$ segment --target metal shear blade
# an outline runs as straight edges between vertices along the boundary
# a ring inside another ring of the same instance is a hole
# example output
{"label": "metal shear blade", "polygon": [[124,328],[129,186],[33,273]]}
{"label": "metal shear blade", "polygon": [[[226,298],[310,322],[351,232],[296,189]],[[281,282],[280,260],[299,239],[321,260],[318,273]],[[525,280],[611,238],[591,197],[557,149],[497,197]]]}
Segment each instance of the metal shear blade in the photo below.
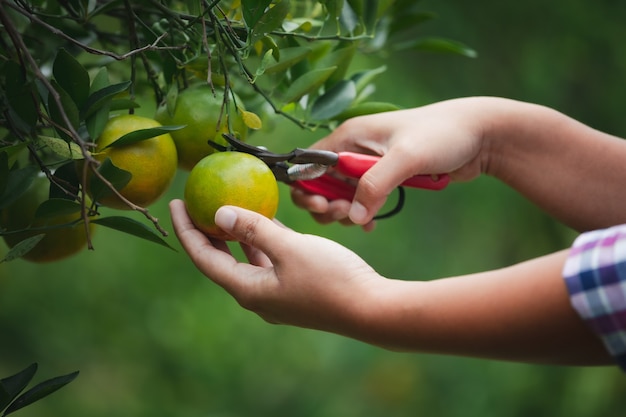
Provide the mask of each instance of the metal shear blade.
{"label": "metal shear blade", "polygon": [[339,157],[337,153],[331,151],[299,148],[296,148],[287,153],[274,153],[264,148],[251,145],[239,140],[232,135],[224,133],[223,136],[232,148],[238,151],[248,153],[257,157],[266,163],[270,168],[278,180],[287,183],[298,180],[308,180],[317,178],[325,174],[329,166],[333,166],[337,164]]}

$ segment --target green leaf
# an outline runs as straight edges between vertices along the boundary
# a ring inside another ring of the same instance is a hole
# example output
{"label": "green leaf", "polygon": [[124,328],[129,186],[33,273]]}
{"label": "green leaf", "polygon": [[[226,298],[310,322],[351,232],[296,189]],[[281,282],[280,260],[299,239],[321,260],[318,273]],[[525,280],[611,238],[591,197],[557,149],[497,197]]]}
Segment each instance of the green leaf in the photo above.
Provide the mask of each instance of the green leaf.
{"label": "green leaf", "polygon": [[44,201],[37,207],[35,214],[35,218],[49,218],[77,213],[82,210],[81,204],[75,201],[63,198],[51,198]]}
{"label": "green leaf", "polygon": [[[110,158],[106,158],[102,163],[98,169],[98,171],[105,179],[111,183],[116,190],[121,190],[132,178],[132,173],[117,167],[111,162]],[[96,175],[93,175],[90,181],[89,188],[92,198],[96,201],[109,195],[114,192]]]}
{"label": "green leaf", "polygon": [[45,237],[45,233],[41,233],[27,238],[19,242],[11,248],[5,256],[0,261],[0,263],[7,262],[20,258],[29,252]]}
{"label": "green leaf", "polygon": [[311,110],[311,117],[315,120],[321,120],[330,119],[348,108],[357,95],[356,86],[355,82],[351,80],[343,80],[334,85],[331,89],[317,99],[314,103]]}
{"label": "green leaf", "polygon": [[321,87],[324,83],[333,73],[338,68],[334,65],[333,67],[323,68],[311,71],[304,74],[295,80],[288,88],[284,97],[284,101],[288,103],[297,101],[305,95],[314,91]]}
{"label": "green leaf", "polygon": [[52,151],[59,156],[66,159],[84,159],[80,146],[73,142],[69,142],[63,139],[59,138],[40,135],[38,139]]}
{"label": "green leaf", "polygon": [[247,26],[250,28],[254,27],[265,12],[271,3],[271,0],[242,0],[241,3],[243,16]]}
{"label": "green leaf", "polygon": [[9,168],[13,165],[19,157],[20,153],[27,148],[29,142],[18,142],[18,143],[7,146],[0,148],[0,151],[4,152],[8,155],[9,161]]}
{"label": "green leaf", "polygon": [[[53,175],[58,182],[62,183],[67,191],[75,192],[78,193],[80,184],[79,173],[75,161],[68,161],[68,162],[60,166],[55,170]],[[77,196],[69,194],[54,183],[50,182],[49,198],[61,198],[74,201]],[[82,168],[85,164],[81,164],[80,167]],[[82,175],[82,169],[80,174]]]}
{"label": "green leaf", "polygon": [[109,217],[92,220],[91,222],[96,224],[123,232],[158,244],[168,248],[174,250],[169,244],[148,227],[146,225],[128,217],[116,216]]}
{"label": "green leaf", "polygon": [[251,42],[253,43],[257,40],[267,35],[267,34],[280,27],[287,16],[289,12],[289,0],[281,0],[272,7],[269,8],[266,13],[263,14],[254,26],[252,32],[252,37]]}
{"label": "green leaf", "polygon": [[86,118],[85,123],[86,128],[90,138],[95,142],[99,138],[107,124],[109,120],[110,108],[110,103],[108,103],[103,105],[100,109]]}
{"label": "green leaf", "polygon": [[130,80],[129,81],[107,86],[97,90],[90,94],[85,103],[81,111],[81,118],[87,118],[101,108],[106,104],[111,102],[115,96],[127,90],[131,84]]}
{"label": "green leaf", "polygon": [[34,376],[37,370],[37,364],[33,363],[23,370],[13,375],[0,380],[0,411],[5,409],[22,390],[27,386]]}
{"label": "green leaf", "polygon": [[318,20],[310,18],[304,17],[291,17],[287,20],[283,21],[282,28],[285,32],[310,32],[314,28],[318,28],[322,26],[322,22]]}
{"label": "green leaf", "polygon": [[71,97],[77,108],[81,108],[89,95],[90,81],[88,72],[85,69],[77,60],[64,49],[60,49],[53,64],[53,74],[57,82],[67,93]]}
{"label": "green leaf", "polygon": [[347,4],[351,7],[355,14],[359,16],[361,16],[364,11],[364,4],[365,0],[346,0]]}
{"label": "green leaf", "polygon": [[345,27],[349,34],[354,34],[359,24],[359,17],[348,1],[344,1],[342,7],[340,15],[340,22],[343,27]]}
{"label": "green leaf", "polygon": [[365,115],[398,110],[402,108],[392,103],[384,102],[365,102],[349,108],[339,114],[332,119],[336,120],[341,121],[354,117]]}
{"label": "green leaf", "polygon": [[90,93],[85,104],[80,110],[81,114],[81,118],[85,119],[85,126],[90,138],[95,142],[98,138],[109,120],[109,114],[111,110],[111,104],[116,93],[124,90],[119,91],[125,83],[117,84],[121,87],[111,87],[109,83],[109,74],[105,66],[96,75],[91,83]]}
{"label": "green leaf", "polygon": [[109,82],[108,71],[106,67],[102,67],[97,73],[91,83],[90,90],[90,95],[108,86],[109,86]]}
{"label": "green leaf", "polygon": [[272,56],[277,62],[280,58],[280,49],[275,40],[270,36],[264,36],[262,39],[262,44],[271,51]]}
{"label": "green leaf", "polygon": [[71,382],[78,376],[79,372],[75,370],[75,372],[65,375],[52,378],[38,384],[17,398],[5,411],[4,415],[8,415],[37,401],[51,394]]}
{"label": "green leaf", "polygon": [[274,50],[270,49],[265,52],[265,53],[258,68],[256,69],[255,74],[256,77],[263,75],[268,64],[273,60],[274,60],[273,55],[273,51]]}
{"label": "green leaf", "polygon": [[116,147],[128,145],[155,137],[173,131],[181,129],[185,127],[185,125],[169,125],[167,126],[163,126],[151,128],[144,129],[140,129],[126,134],[121,137],[104,148],[102,150],[112,147]]}
{"label": "green leaf", "polygon": [[123,110],[127,110],[139,108],[140,106],[136,101],[129,99],[115,99],[111,102],[111,106],[110,111]]}
{"label": "green leaf", "polygon": [[351,78],[356,84],[357,94],[364,90],[364,88],[372,82],[374,78],[383,73],[387,70],[387,67],[384,65],[377,68],[368,70],[361,71],[352,75]]}
{"label": "green leaf", "polygon": [[298,46],[300,47],[292,47],[284,48],[280,50],[280,59],[276,63],[269,65],[265,66],[265,74],[269,74],[281,72],[286,70],[307,57],[311,52],[311,48]]}
{"label": "green leaf", "polygon": [[15,169],[10,171],[6,180],[5,190],[0,197],[0,209],[8,206],[19,197],[27,190],[39,171],[38,168],[32,165],[28,165],[23,168]]}
{"label": "green leaf", "polygon": [[36,125],[38,118],[38,103],[35,102],[34,95],[29,86],[25,77],[23,68],[17,63],[13,61],[6,61],[4,72],[6,87],[6,98],[12,112],[20,120],[14,120],[20,129],[27,132]]}
{"label": "green leaf", "polygon": [[179,89],[177,83],[172,83],[168,89],[165,98],[165,104],[168,115],[173,119],[175,112],[179,93]]}
{"label": "green leaf", "polygon": [[376,25],[378,18],[378,1],[372,0],[366,0],[362,6],[363,10],[362,19],[368,32],[373,31]]}
{"label": "green leaf", "polygon": [[343,79],[346,74],[349,67],[356,52],[356,43],[340,48],[334,50],[319,60],[318,67],[330,67],[334,66],[337,68],[328,80],[327,84],[333,85]]}
{"label": "green leaf", "polygon": [[457,54],[471,58],[477,58],[477,52],[460,42],[442,38],[423,38],[400,43],[395,45],[395,50],[400,50],[413,49],[421,51]]}
{"label": "green leaf", "polygon": [[336,36],[341,34],[339,22],[343,4],[344,0],[323,0],[325,1],[320,1],[324,6],[325,11],[324,16],[324,23],[319,33],[320,36]]}
{"label": "green leaf", "polygon": [[[61,104],[71,125],[76,129],[80,123],[80,114],[77,106],[69,95],[59,84],[52,80],[51,83],[59,95]],[[53,94],[49,94],[48,99],[48,106],[52,120],[56,122],[58,125],[68,128],[62,116],[61,110],[54,99]],[[69,140],[72,138],[61,129],[57,129],[58,133],[63,137]]]}

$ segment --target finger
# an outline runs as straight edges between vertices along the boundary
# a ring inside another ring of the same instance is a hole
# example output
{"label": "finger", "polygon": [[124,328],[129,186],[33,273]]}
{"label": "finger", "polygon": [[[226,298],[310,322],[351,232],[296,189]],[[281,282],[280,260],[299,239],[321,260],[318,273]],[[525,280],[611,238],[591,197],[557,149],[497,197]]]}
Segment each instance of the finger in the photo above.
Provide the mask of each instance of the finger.
{"label": "finger", "polygon": [[373,231],[376,227],[376,221],[373,221],[373,220],[361,226],[362,228],[365,232],[369,232]]}
{"label": "finger", "polygon": [[[351,202],[343,199],[329,201],[324,196],[308,194],[301,191],[298,191],[293,194],[296,205],[308,211],[315,220],[321,224],[328,224],[338,221],[342,221],[348,218],[348,214],[351,206]],[[308,204],[309,201],[315,201],[320,203],[313,206]]]}
{"label": "finger", "polygon": [[[170,202],[170,212],[175,233],[184,248],[187,252],[194,252],[198,247],[211,246],[215,248],[207,236],[197,229],[188,215],[185,204],[182,200],[175,199]],[[219,249],[226,249],[228,248],[223,246]]]}
{"label": "finger", "polygon": [[329,202],[328,210],[325,214],[327,219],[332,222],[333,221],[344,221],[349,219],[348,217],[350,209],[352,204],[350,201],[342,199],[338,199]]}
{"label": "finger", "polygon": [[240,245],[246,257],[251,264],[262,267],[272,267],[271,261],[266,254],[259,249],[248,245],[242,242]]}
{"label": "finger", "polygon": [[199,230],[195,226],[188,215],[184,202],[180,200],[174,200],[170,202],[170,209],[172,221],[175,233],[181,244],[196,266],[202,270],[205,263],[205,256],[218,257],[220,252],[230,258],[232,257],[228,248],[224,242],[215,242],[215,244],[205,235]]}
{"label": "finger", "polygon": [[288,241],[293,238],[293,232],[283,227],[264,216],[255,212],[234,206],[224,206],[217,210],[215,217],[216,224],[236,240],[248,246],[259,249],[264,253],[273,261],[280,258],[289,247]]}
{"label": "finger", "polygon": [[312,213],[326,213],[328,210],[329,202],[324,196],[304,192],[304,191],[292,188],[291,192],[291,196],[292,200],[297,207],[304,209]]}
{"label": "finger", "polygon": [[241,279],[242,277],[259,276],[258,267],[239,263],[231,254],[226,244],[220,241],[215,241],[215,246],[211,240],[194,226],[187,213],[184,202],[180,200],[174,200],[169,203],[174,231],[184,249],[192,261],[201,272],[236,298],[238,294],[242,294],[250,284],[248,280]]}
{"label": "finger", "polygon": [[354,199],[349,214],[350,219],[355,223],[360,225],[364,225],[370,222],[383,205],[391,192],[406,179],[412,176],[412,167],[408,164],[398,164],[399,160],[406,159],[406,155],[397,147],[389,150],[389,152],[381,157],[359,180]]}

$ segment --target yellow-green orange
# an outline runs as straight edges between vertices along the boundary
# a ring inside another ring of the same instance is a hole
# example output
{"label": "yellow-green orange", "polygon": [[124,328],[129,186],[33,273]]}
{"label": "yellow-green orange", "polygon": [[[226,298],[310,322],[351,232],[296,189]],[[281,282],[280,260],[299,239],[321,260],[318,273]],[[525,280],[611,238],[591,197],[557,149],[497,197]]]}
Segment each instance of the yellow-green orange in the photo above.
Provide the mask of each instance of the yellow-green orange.
{"label": "yellow-green orange", "polygon": [[266,164],[254,156],[244,153],[227,151],[212,154],[204,158],[193,167],[185,184],[184,197],[188,213],[196,227],[207,235],[224,240],[232,239],[215,224],[214,217],[217,210],[223,205],[234,205],[254,211],[272,219],[278,209],[279,193],[277,183],[273,174]]}
{"label": "yellow-green orange", "polygon": [[[39,241],[35,247],[25,254],[22,258],[34,262],[50,262],[60,260],[75,254],[86,247],[87,235],[84,222],[80,221],[81,217],[80,212],[49,217],[35,217],[36,211],[39,205],[48,199],[49,183],[45,176],[40,176],[35,179],[26,192],[2,211],[0,218],[2,227],[9,231],[16,231],[26,229],[33,229],[21,232],[5,234],[3,237],[10,249],[20,242],[31,237],[45,232],[43,239]],[[41,229],[46,227],[75,223],[70,226],[46,230]],[[94,230],[93,224],[90,224],[90,235]]]}
{"label": "yellow-green orange", "polygon": [[[109,120],[96,144],[96,158],[101,161],[108,157],[115,166],[131,173],[132,177],[129,183],[121,189],[120,193],[134,204],[145,207],[157,201],[167,190],[175,177],[177,169],[177,152],[172,137],[168,134],[163,134],[152,138],[122,146],[106,147],[124,135],[137,130],[161,127],[160,123],[152,119],[136,115],[119,115]],[[121,209],[130,209],[117,195],[111,193],[97,201],[104,206]]]}
{"label": "yellow-green orange", "polygon": [[224,93],[224,89],[216,89],[214,95],[209,85],[198,85],[186,89],[180,92],[176,101],[173,111],[163,103],[157,110],[155,119],[164,125],[184,125],[185,127],[170,133],[177,147],[179,164],[182,169],[191,170],[196,163],[204,157],[217,151],[207,143],[211,140],[222,145],[227,145],[221,133],[231,132],[241,140],[246,140],[248,129],[241,115],[243,105],[240,99],[235,95],[236,104],[241,109],[237,109],[233,103],[233,98],[229,97],[229,107],[222,109]]}

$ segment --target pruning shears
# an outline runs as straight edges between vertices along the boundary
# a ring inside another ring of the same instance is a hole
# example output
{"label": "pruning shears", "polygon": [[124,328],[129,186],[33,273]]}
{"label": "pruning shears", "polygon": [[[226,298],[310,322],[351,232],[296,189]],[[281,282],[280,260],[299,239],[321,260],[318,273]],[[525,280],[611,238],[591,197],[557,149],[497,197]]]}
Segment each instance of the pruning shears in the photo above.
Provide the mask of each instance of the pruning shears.
{"label": "pruning shears", "polygon": [[[329,200],[344,199],[350,201],[354,198],[357,180],[381,158],[376,156],[351,152],[334,152],[326,150],[296,148],[287,153],[273,153],[262,147],[251,145],[241,141],[229,134],[222,135],[234,150],[251,154],[257,157],[267,164],[274,174],[277,180],[309,193],[323,196]],[[451,180],[447,174],[436,175],[416,175],[404,181],[401,186],[431,190],[443,190]],[[393,213],[399,211],[403,202],[404,194],[400,186],[401,194],[399,203]],[[212,147],[225,148],[215,143],[211,142]]]}

